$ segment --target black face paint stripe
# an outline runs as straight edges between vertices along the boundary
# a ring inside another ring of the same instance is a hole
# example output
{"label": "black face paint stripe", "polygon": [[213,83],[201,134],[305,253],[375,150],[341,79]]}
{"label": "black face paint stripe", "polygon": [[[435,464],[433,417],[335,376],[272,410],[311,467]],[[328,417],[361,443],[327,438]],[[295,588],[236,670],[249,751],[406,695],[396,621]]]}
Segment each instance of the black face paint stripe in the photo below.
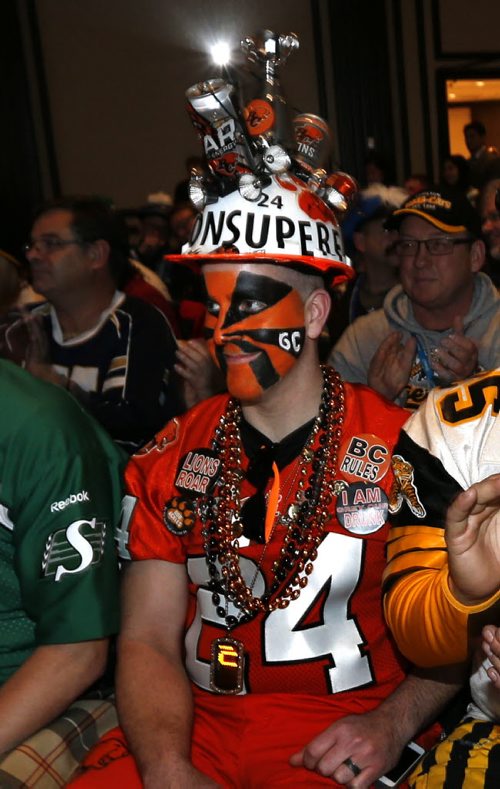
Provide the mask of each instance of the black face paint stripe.
{"label": "black face paint stripe", "polygon": [[250,365],[251,368],[261,388],[265,390],[279,381],[280,377],[267,354],[265,352],[261,352],[257,358]]}
{"label": "black face paint stripe", "polygon": [[225,356],[223,352],[223,348],[220,346],[215,346],[215,352],[220,369],[225,375],[227,372],[227,364]]}
{"label": "black face paint stripe", "polygon": [[248,272],[242,272],[237,276],[236,285],[231,297],[231,302],[225,317],[224,322],[221,328],[224,329],[233,324],[241,321],[250,316],[246,315],[242,316],[238,306],[241,301],[249,299],[261,300],[265,295],[266,305],[261,311],[275,305],[286,297],[293,289],[291,286],[269,277]]}
{"label": "black face paint stripe", "polygon": [[[254,345],[241,341],[233,343],[244,352],[251,353],[259,352],[259,356],[254,360],[249,365],[253,372],[258,383],[262,389],[266,389],[270,386],[279,381],[280,377],[265,350],[258,348]],[[227,361],[222,348],[217,346],[215,350],[219,365],[223,373],[227,375]]]}

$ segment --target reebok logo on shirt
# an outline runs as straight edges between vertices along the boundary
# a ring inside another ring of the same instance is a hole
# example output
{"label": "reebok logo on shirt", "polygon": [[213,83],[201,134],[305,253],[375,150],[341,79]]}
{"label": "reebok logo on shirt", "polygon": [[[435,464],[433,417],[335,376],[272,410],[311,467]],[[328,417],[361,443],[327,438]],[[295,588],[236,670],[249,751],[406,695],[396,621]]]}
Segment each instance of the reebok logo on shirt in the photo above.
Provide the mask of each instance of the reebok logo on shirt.
{"label": "reebok logo on shirt", "polygon": [[50,506],[50,512],[56,512],[63,511],[67,507],[71,505],[79,502],[90,501],[89,496],[87,491],[82,491],[76,494],[71,494],[64,500],[52,502]]}

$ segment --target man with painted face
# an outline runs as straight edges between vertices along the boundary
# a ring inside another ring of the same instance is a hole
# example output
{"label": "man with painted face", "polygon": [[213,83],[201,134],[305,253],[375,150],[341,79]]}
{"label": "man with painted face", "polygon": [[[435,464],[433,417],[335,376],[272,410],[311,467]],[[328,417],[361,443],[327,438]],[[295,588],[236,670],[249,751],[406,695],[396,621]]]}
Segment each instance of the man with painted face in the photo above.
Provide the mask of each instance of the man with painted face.
{"label": "man with painted face", "polygon": [[233,265],[206,267],[205,279],[208,296],[206,331],[216,362],[226,376],[228,389],[233,395],[244,401],[253,402],[291,370],[303,350],[305,341],[304,304],[299,292],[286,282],[290,279],[274,266]]}
{"label": "man with painted face", "polygon": [[[124,615],[120,640],[117,697],[123,731],[115,730],[76,785],[171,787],[351,786],[363,789],[397,763],[405,743],[431,722],[453,687],[410,673],[391,641],[381,615],[381,577],[384,567],[391,451],[406,413],[366,388],[343,383],[335,370],[319,365],[317,344],[330,307],[329,285],[352,275],[343,254],[335,216],[295,176],[284,175],[265,186],[259,203],[248,201],[235,191],[208,205],[196,226],[188,251],[200,259],[208,293],[206,331],[211,353],[224,372],[229,392],[203,402],[170,423],[128,464],[121,556],[134,559],[125,574]],[[106,769],[100,769],[107,746],[110,757]],[[119,740],[122,758],[111,761]]]}

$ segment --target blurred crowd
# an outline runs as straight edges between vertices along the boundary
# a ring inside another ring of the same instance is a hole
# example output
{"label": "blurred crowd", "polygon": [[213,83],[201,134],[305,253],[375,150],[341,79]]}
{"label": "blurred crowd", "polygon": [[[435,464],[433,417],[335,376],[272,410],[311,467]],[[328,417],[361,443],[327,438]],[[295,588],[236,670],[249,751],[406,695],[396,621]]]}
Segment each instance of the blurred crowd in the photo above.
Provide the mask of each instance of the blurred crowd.
{"label": "blurred crowd", "polygon": [[[240,658],[229,611],[238,598],[253,600],[263,571],[285,576],[302,550],[300,532],[292,524],[315,494],[319,517],[342,520],[338,505],[333,516],[317,481],[333,442],[333,367],[347,384],[355,416],[349,439],[380,453],[403,445],[406,456],[396,454],[393,489],[376,486],[385,524],[389,511],[426,519],[421,529],[432,567],[448,572],[444,527],[475,507],[446,510],[453,496],[478,481],[471,451],[459,482],[449,472],[448,455],[455,451],[445,429],[438,450],[426,432],[438,409],[437,391],[500,367],[500,157],[481,122],[473,121],[463,129],[470,158],[451,154],[442,161],[438,184],[428,173],[410,173],[402,184],[395,183],[390,163],[372,149],[358,178],[361,187],[345,212],[336,214],[348,260],[334,261],[344,280],[328,296],[310,255],[311,273],[289,256],[282,267],[269,254],[261,276],[243,262],[249,284],[242,297],[229,274],[203,274],[195,255],[183,256],[201,214],[190,200],[190,176],[207,171],[204,159],[193,156],[186,161],[186,178],[171,191],[152,193],[135,207],[117,208],[100,196],[61,196],[37,208],[24,250],[0,251],[0,393],[4,416],[0,431],[0,582],[4,604],[5,642],[0,641],[0,704],[9,704],[9,693],[22,695],[21,711],[51,671],[59,673],[59,693],[40,693],[34,713],[16,716],[7,734],[0,721],[0,756],[47,724],[103,675],[106,664],[107,638],[117,632],[119,571],[109,556],[113,553],[111,525],[115,525],[121,560],[131,559],[126,526],[137,506],[146,534],[151,513],[157,518],[155,537],[136,537],[135,558],[158,558],[167,531],[173,544],[201,522],[205,556],[189,557],[189,571],[196,580],[196,559],[216,577],[215,532],[225,535],[223,558],[235,551],[227,539],[232,503],[216,513],[211,488],[228,458],[246,453],[251,460],[244,472],[238,467],[223,490],[234,498],[237,482],[244,477],[252,504],[241,501],[241,543],[262,551],[251,586],[230,587],[224,604],[215,585],[204,591],[228,633],[218,660]],[[243,393],[244,414],[213,395],[234,394],[228,373],[212,345],[231,344],[240,333],[240,355],[255,358],[265,346],[269,366],[258,373],[269,380],[249,408]],[[141,612],[158,613],[164,630],[178,639],[187,604],[180,548],[167,576],[174,590],[170,603],[158,602],[161,573],[152,582],[136,581],[133,626],[140,631]],[[413,617],[410,609],[391,611],[392,591],[402,578],[401,557],[393,547],[385,579],[390,623],[402,652],[422,666],[440,666],[431,634],[428,647],[416,621],[409,639],[400,620]],[[448,659],[467,657],[465,610],[476,602],[455,562],[456,587],[446,587],[439,615],[463,635],[458,649],[452,639]],[[486,703],[481,694],[499,681],[500,645],[490,652],[484,642],[475,659],[488,657],[474,701],[489,723],[498,719],[498,705]],[[282,470],[298,462],[287,493],[297,484],[297,497],[280,515],[274,482]],[[274,500],[287,538],[273,565],[265,545],[277,534],[264,513]],[[328,774],[352,787],[364,767],[350,750]],[[273,385],[285,393],[282,407],[251,419]],[[144,656],[155,655],[156,642],[147,626],[138,663],[128,655],[130,685]],[[290,764],[320,774],[316,757],[299,743]],[[37,594],[40,577],[56,584],[69,575],[66,605],[51,591]],[[491,645],[498,638],[488,602],[497,593],[489,587],[480,597],[490,615],[482,638]],[[395,533],[405,556],[416,552],[416,539],[405,521]],[[203,464],[206,504],[196,510],[200,490],[178,480],[195,479],[194,463]],[[366,481],[353,472],[338,490],[332,478],[329,490],[353,496]],[[179,442],[178,473],[160,464],[163,451]],[[446,611],[447,600],[457,587],[465,600],[456,619]],[[443,490],[438,522],[433,523],[432,484],[436,479]],[[121,475],[130,455],[129,492],[121,502]],[[491,375],[470,398],[476,406],[486,388],[499,385]],[[262,536],[246,532],[248,519],[261,520]],[[367,776],[390,765],[367,758]],[[99,596],[113,608],[99,623]],[[161,487],[169,476],[174,493],[166,500]],[[415,412],[402,439],[396,440],[410,412]],[[416,489],[427,490],[426,511]],[[328,449],[314,447],[318,432]],[[231,444],[241,427],[242,447]],[[42,555],[41,567],[33,567],[32,555]],[[76,576],[88,571],[82,591]],[[296,329],[297,315],[309,323]],[[372,411],[381,418],[372,430]],[[388,443],[374,434],[385,429]],[[284,611],[261,608],[270,616]],[[200,633],[208,620],[199,616]],[[345,731],[358,731],[350,720]],[[234,693],[242,691],[240,675]]]}

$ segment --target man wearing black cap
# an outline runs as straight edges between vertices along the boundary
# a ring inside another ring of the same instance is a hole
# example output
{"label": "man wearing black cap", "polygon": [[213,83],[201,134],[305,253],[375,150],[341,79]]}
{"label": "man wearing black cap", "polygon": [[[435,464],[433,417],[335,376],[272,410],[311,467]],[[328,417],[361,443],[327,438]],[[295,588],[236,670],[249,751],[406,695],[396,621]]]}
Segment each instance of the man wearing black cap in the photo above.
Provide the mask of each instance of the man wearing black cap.
{"label": "man wearing black cap", "polygon": [[329,321],[329,329],[332,345],[338,340],[346,327],[358,317],[381,307],[388,291],[398,283],[397,260],[391,250],[395,234],[384,227],[385,222],[396,206],[388,203],[378,195],[361,196],[342,224],[342,233],[349,255],[351,253],[358,276],[336,300],[334,293],[334,302]]}
{"label": "man wearing black cap", "polygon": [[426,191],[413,196],[395,212],[387,225],[400,231],[395,250],[399,258],[401,283],[388,293],[382,309],[359,319],[347,329],[333,350],[330,360],[346,380],[368,384],[387,397],[408,408],[417,408],[434,386],[462,379],[482,369],[488,369],[500,365],[500,304],[498,295],[490,280],[480,272],[485,260],[484,244],[480,239],[480,220],[466,199],[448,197],[444,194]]}
{"label": "man wearing black cap", "polygon": [[[381,307],[385,295],[398,281],[397,265],[391,250],[394,234],[384,226],[394,207],[387,204],[378,196],[363,198],[355,215],[352,231],[352,240],[356,253],[356,266],[358,275],[352,295],[350,309],[350,321]],[[344,222],[342,229],[344,234],[345,228]]]}

